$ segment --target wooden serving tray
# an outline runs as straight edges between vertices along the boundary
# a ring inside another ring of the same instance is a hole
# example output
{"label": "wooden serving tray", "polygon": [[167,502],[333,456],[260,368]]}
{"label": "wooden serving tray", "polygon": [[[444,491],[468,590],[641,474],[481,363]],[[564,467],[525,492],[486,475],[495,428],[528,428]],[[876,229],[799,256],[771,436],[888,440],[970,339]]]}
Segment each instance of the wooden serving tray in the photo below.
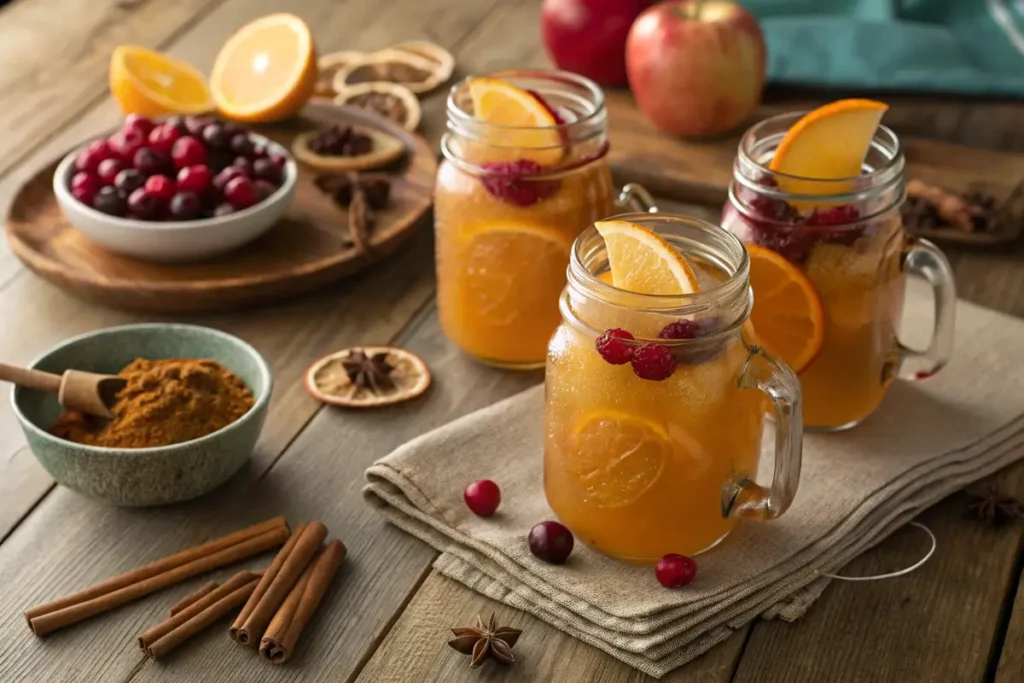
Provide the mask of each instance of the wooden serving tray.
{"label": "wooden serving tray", "polygon": [[[628,93],[612,92],[608,97],[610,151],[609,160],[621,181],[636,181],[652,192],[681,201],[720,208],[725,202],[741,132],[704,142],[683,140],[658,133],[644,118]],[[955,229],[917,230],[913,234],[940,242],[985,247],[994,247],[1015,241],[1024,229],[1024,206],[1019,193],[1011,197],[1024,175],[1024,154],[992,151],[919,138],[901,138],[906,158],[906,176],[959,193],[978,191],[989,193],[1002,204],[1009,204],[1006,218],[999,221],[992,232],[965,233]]]}
{"label": "wooden serving tray", "polygon": [[412,235],[431,206],[437,157],[426,140],[362,109],[316,104],[306,107],[299,119],[282,124],[259,126],[252,129],[288,147],[300,132],[332,123],[371,125],[403,140],[408,156],[400,171],[393,172],[390,204],[377,214],[368,256],[359,252],[349,235],[347,211],[321,192],[313,182],[316,173],[300,164],[295,199],[283,220],[255,242],[223,256],[194,264],[158,264],[139,261],[109,252],[81,235],[63,216],[50,187],[57,161],[41,170],[18,190],[7,216],[6,233],[11,249],[32,271],[72,294],[106,306],[151,313],[181,313],[244,308],[296,296],[357,272],[398,249]]}

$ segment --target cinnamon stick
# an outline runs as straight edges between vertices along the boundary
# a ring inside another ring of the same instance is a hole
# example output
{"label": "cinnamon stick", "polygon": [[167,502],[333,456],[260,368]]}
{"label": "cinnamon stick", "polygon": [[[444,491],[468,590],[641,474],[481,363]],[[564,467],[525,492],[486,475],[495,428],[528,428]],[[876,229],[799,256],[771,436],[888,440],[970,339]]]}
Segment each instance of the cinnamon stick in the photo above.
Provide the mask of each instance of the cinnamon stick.
{"label": "cinnamon stick", "polygon": [[252,612],[262,599],[271,584],[279,573],[284,562],[293,550],[298,539],[306,527],[306,523],[300,523],[295,528],[285,544],[275,557],[270,566],[266,569],[260,582],[229,629],[229,635],[232,640],[239,640],[238,636],[239,632],[245,624]]}
{"label": "cinnamon stick", "polygon": [[260,654],[273,663],[283,663],[289,659],[307,623],[318,606],[326,590],[346,555],[346,547],[338,540],[332,540],[317,556],[304,573],[272,620],[260,644]]}
{"label": "cinnamon stick", "polygon": [[185,596],[172,605],[170,609],[170,617],[175,615],[190,605],[209,594],[214,590],[218,588],[220,584],[216,581],[209,581]]}
{"label": "cinnamon stick", "polygon": [[248,583],[257,581],[259,577],[255,572],[243,570],[233,576],[222,585],[218,586],[208,594],[200,597],[177,614],[153,626],[138,637],[139,647],[148,652],[148,648],[155,642],[172,631],[181,626],[210,606]]}
{"label": "cinnamon stick", "polygon": [[246,645],[258,646],[261,638],[267,626],[318,551],[322,546],[327,534],[327,529],[321,522],[313,521],[304,526],[294,536],[294,543],[287,543],[266,573],[264,580],[270,575],[272,568],[276,565],[280,568],[268,581],[267,586],[251,608],[247,605],[243,610],[248,615],[236,632],[237,642]]}
{"label": "cinnamon stick", "polygon": [[193,577],[266,551],[283,543],[288,535],[288,527],[283,518],[279,517],[154,562],[53,602],[30,609],[24,614],[35,635],[41,636]]}
{"label": "cinnamon stick", "polygon": [[[148,645],[143,645],[143,649],[151,659],[156,660],[164,656],[181,644],[223,617],[246,600],[258,584],[258,579],[254,574],[245,578],[244,573],[237,575],[216,590],[163,624],[155,626],[150,632],[167,631]],[[139,640],[141,646],[147,634],[143,634]],[[228,593],[229,588],[233,583],[237,586]],[[169,629],[168,624],[173,621],[177,623]]]}

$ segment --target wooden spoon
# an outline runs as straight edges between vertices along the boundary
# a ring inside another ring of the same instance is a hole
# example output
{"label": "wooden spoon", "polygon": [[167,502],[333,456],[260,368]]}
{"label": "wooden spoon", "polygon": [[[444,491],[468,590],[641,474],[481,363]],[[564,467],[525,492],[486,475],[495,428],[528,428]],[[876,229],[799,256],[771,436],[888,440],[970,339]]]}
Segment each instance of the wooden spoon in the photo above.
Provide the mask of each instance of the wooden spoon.
{"label": "wooden spoon", "polygon": [[110,409],[116,399],[116,395],[126,386],[127,381],[121,377],[74,370],[68,370],[60,375],[0,363],[0,380],[10,382],[24,388],[57,394],[59,403],[66,409],[74,410],[109,419],[114,417]]}

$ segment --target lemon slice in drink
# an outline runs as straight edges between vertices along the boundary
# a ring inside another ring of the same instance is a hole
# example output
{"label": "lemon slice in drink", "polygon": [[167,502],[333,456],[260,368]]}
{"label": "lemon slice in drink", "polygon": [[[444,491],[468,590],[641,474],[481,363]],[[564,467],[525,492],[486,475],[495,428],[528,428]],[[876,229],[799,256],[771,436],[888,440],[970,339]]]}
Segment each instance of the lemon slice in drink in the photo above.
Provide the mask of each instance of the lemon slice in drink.
{"label": "lemon slice in drink", "polygon": [[600,409],[582,415],[573,427],[572,457],[567,464],[568,469],[579,481],[589,502],[604,508],[622,507],[638,500],[659,480],[673,451],[673,445],[664,426],[640,417],[613,410]]}
{"label": "lemon slice in drink", "polygon": [[613,285],[620,289],[642,294],[665,295],[679,295],[690,294],[700,289],[693,269],[682,254],[656,233],[648,228],[623,220],[600,221],[594,225],[605,241]]}

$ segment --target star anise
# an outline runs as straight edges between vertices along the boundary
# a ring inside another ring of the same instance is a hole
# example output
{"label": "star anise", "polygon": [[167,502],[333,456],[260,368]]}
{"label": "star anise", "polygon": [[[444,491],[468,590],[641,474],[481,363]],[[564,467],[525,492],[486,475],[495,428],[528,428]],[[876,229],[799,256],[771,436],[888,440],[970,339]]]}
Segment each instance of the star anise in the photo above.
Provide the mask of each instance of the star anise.
{"label": "star anise", "polygon": [[379,352],[369,356],[361,349],[357,349],[350,352],[348,356],[342,360],[342,364],[351,382],[360,388],[368,389],[375,394],[379,394],[385,389],[395,389],[395,384],[390,374],[396,368],[387,362],[388,352]]}
{"label": "star anise", "polygon": [[521,630],[505,627],[498,627],[493,612],[489,620],[486,624],[481,616],[477,616],[476,625],[472,627],[453,628],[452,632],[456,637],[448,642],[449,646],[461,653],[473,656],[469,667],[477,668],[490,657],[503,664],[510,664],[514,662],[513,648],[521,634]]}
{"label": "star anise", "polygon": [[995,484],[990,484],[966,492],[972,500],[967,507],[968,513],[975,518],[989,525],[1000,525],[1015,520],[1024,520],[1024,505],[1020,501],[1004,492]]}

